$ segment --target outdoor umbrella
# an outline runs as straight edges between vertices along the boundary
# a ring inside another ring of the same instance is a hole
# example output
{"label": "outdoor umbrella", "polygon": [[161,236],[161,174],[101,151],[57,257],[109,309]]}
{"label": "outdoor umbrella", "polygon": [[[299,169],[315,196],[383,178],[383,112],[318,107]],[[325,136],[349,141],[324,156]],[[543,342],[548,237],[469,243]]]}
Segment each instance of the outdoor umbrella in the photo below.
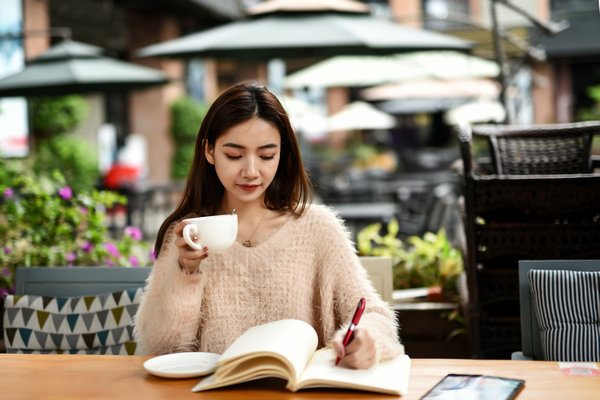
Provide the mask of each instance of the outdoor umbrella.
{"label": "outdoor umbrella", "polygon": [[498,82],[490,79],[482,78],[476,79],[460,79],[450,80],[430,79],[388,84],[364,89],[360,92],[360,96],[364,99],[370,101],[379,101],[397,99],[424,98],[498,98],[500,91],[500,86]]}
{"label": "outdoor umbrella", "polygon": [[21,96],[62,95],[71,93],[102,92],[133,89],[167,83],[168,79],[161,71],[103,56],[101,48],[70,40],[67,40],[53,46],[41,55],[32,60],[21,72],[0,79],[0,97]]}
{"label": "outdoor umbrella", "polygon": [[[263,60],[283,58],[329,57],[342,54],[387,54],[418,50],[449,49],[467,51],[473,47],[471,42],[435,32],[405,27],[390,20],[372,16],[366,12],[359,11],[367,9],[363,3],[356,11],[350,8],[322,7],[333,2],[305,1],[281,1],[265,2],[259,14],[244,20],[231,23],[140,49],[136,54],[143,57],[154,56],[184,57],[193,56]],[[333,3],[351,5],[357,2],[338,1]]]}
{"label": "outdoor umbrella", "polygon": [[287,88],[348,86],[353,87],[363,87],[390,83],[430,79],[448,80],[498,77],[499,68],[496,62],[456,51],[420,51],[384,56],[341,56],[333,57],[291,74],[284,80]]}
{"label": "outdoor umbrella", "polygon": [[328,119],[329,131],[358,130],[369,130],[388,129],[395,126],[395,119],[387,113],[378,110],[369,104],[361,101],[356,101],[347,105],[340,111],[332,115]]}
{"label": "outdoor umbrella", "polygon": [[485,100],[476,100],[476,101],[458,106],[445,112],[444,117],[445,122],[451,125],[465,125],[477,123],[493,122],[500,123],[506,120],[506,112],[504,107],[499,101]]}
{"label": "outdoor umbrella", "polygon": [[288,96],[281,96],[279,99],[288,114],[291,123],[294,129],[302,135],[304,139],[310,142],[315,141],[322,140],[327,131],[327,117],[322,113],[313,105],[300,99]]}

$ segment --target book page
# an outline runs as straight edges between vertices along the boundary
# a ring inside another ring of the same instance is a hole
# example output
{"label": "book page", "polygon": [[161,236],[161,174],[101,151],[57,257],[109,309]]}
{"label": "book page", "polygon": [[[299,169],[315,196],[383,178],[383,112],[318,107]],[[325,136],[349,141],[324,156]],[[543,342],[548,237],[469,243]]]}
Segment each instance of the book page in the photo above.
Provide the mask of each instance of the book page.
{"label": "book page", "polygon": [[220,374],[214,373],[202,379],[191,391],[198,391],[221,387],[268,377],[277,377],[286,380],[288,379],[288,370],[282,362],[272,357],[259,357],[259,358],[247,360],[239,365],[239,367],[229,371],[228,373]]}
{"label": "book page", "polygon": [[316,352],[303,373],[296,387],[289,387],[290,391],[304,388],[327,387],[335,387],[369,391],[391,394],[402,395],[406,393],[408,385],[410,370],[410,358],[406,355],[401,355],[391,360],[382,362],[369,369],[363,370],[355,369],[348,366],[343,362],[335,366],[336,355],[331,348],[325,348]]}
{"label": "book page", "polygon": [[[275,355],[288,366],[291,374],[288,378],[295,381],[306,365],[318,345],[318,337],[312,326],[305,322],[299,320],[287,319],[272,322],[249,329],[237,339],[220,357],[218,363],[219,367],[229,364],[225,371],[234,369],[238,370],[245,369],[241,363],[248,359],[260,356]],[[216,374],[221,376],[218,369]],[[253,367],[257,367],[255,363]]]}

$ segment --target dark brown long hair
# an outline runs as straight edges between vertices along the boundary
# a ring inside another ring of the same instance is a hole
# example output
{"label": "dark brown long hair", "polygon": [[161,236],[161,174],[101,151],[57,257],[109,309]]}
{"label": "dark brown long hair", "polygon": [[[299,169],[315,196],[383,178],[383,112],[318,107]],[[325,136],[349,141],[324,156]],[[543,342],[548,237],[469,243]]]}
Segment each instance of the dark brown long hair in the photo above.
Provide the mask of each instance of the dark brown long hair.
{"label": "dark brown long hair", "polygon": [[279,165],[275,176],[265,193],[264,203],[270,209],[290,212],[297,216],[301,215],[312,196],[312,186],[303,165],[298,143],[286,112],[276,96],[263,86],[252,83],[240,83],[230,88],[219,96],[212,104],[201,125],[196,141],[194,158],[187,179],[187,183],[177,208],[165,220],[159,229],[155,245],[156,257],[159,254],[168,228],[175,222],[189,215],[212,215],[218,212],[225,190],[218,177],[214,166],[208,162],[205,156],[205,146],[214,146],[217,139],[229,129],[254,117],[261,118],[276,127],[281,137],[281,151]]}

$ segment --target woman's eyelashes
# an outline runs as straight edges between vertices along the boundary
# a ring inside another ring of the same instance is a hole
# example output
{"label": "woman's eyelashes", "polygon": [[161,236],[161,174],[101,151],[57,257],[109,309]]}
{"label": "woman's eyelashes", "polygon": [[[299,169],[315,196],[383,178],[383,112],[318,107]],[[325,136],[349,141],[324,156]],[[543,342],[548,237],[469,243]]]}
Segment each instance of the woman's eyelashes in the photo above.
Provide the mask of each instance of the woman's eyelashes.
{"label": "woman's eyelashes", "polygon": [[[238,160],[242,158],[242,155],[237,155],[225,154],[228,159],[233,160]],[[266,161],[275,159],[275,155],[261,155],[260,158]]]}

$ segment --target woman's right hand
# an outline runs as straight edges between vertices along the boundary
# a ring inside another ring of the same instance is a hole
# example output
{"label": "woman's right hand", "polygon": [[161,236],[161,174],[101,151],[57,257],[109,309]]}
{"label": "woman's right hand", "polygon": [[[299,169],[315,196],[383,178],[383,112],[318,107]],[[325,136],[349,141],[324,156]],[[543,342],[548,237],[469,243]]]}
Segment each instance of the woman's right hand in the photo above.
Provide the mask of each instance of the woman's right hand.
{"label": "woman's right hand", "polygon": [[[194,249],[187,244],[183,238],[182,233],[184,226],[188,224],[187,222],[179,222],[174,228],[174,232],[176,236],[175,243],[179,250],[179,255],[178,262],[181,269],[185,272],[189,274],[197,273],[199,269],[201,262],[208,257],[208,249],[206,246],[201,250]],[[195,239],[194,241],[198,240],[197,236]]]}

